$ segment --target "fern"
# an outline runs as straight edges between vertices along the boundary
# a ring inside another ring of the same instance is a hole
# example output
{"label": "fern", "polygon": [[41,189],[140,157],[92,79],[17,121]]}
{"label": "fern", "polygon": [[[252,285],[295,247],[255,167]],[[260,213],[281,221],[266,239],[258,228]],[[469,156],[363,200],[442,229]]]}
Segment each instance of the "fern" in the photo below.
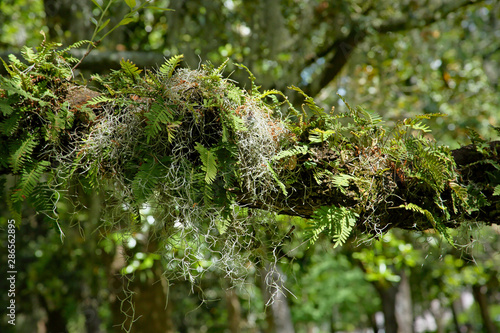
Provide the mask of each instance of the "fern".
{"label": "fern", "polygon": [[457,207],[457,202],[459,202],[463,205],[467,206],[468,198],[468,193],[466,188],[454,182],[450,182],[449,186],[452,190],[452,197],[453,209],[456,214],[458,212]]}
{"label": "fern", "polygon": [[13,193],[11,199],[14,203],[22,201],[29,197],[37,185],[42,175],[45,170],[51,163],[47,161],[42,161],[37,163],[31,168],[26,168],[27,170],[23,172],[21,179]]}
{"label": "fern", "polygon": [[287,150],[284,150],[275,155],[272,159],[276,161],[285,158],[290,157],[301,154],[303,155],[307,153],[309,148],[306,144],[302,146],[296,146],[291,149]]}
{"label": "fern", "polygon": [[18,129],[20,120],[22,119],[22,113],[20,112],[15,112],[15,113],[11,115],[11,116],[0,123],[0,133],[5,134],[3,135],[11,136]]}
{"label": "fern", "polygon": [[325,113],[324,109],[317,105],[313,98],[305,93],[304,91],[299,88],[295,86],[290,86],[289,89],[299,92],[305,99],[305,101],[306,105],[310,108],[312,112],[318,116],[323,117],[324,117]]}
{"label": "fern", "polygon": [[499,196],[500,194],[500,185],[496,185],[498,186],[495,186],[493,195],[495,196]]}
{"label": "fern", "polygon": [[336,133],[336,131],[334,130],[327,130],[325,131],[318,128],[315,128],[310,132],[309,137],[309,141],[312,143],[320,143],[325,142],[328,138]]}
{"label": "fern", "polygon": [[91,105],[95,105],[103,103],[112,102],[116,101],[116,99],[107,97],[103,95],[99,95],[99,96],[94,97],[83,105],[83,107]]}
{"label": "fern", "polygon": [[73,49],[82,47],[82,46],[86,44],[90,44],[93,47],[95,47],[95,45],[92,41],[88,40],[81,40],[72,44],[67,47],[57,51],[56,53],[59,55],[66,55],[67,52]]}
{"label": "fern", "polygon": [[[152,104],[150,109],[145,115],[148,120],[145,129],[146,138],[148,144],[153,137],[154,137],[165,127],[170,128],[168,129],[173,130],[172,126],[169,127],[164,125],[176,125],[180,124],[173,121],[173,115],[170,111],[173,105],[166,105],[162,98],[159,98]],[[173,131],[168,133],[172,135],[171,139],[173,140]]]}
{"label": "fern", "polygon": [[270,163],[267,163],[266,165],[268,170],[273,178],[276,182],[280,188],[283,194],[287,197],[288,193],[285,186],[278,177],[276,173],[271,166]]}
{"label": "fern", "polygon": [[25,163],[26,162],[31,160],[33,150],[37,145],[38,143],[33,135],[29,135],[29,137],[23,141],[21,143],[10,157],[10,164],[13,173],[18,173],[22,168]]}
{"label": "fern", "polygon": [[195,148],[198,152],[200,154],[200,158],[203,164],[202,170],[205,172],[205,182],[210,185],[214,182],[217,174],[217,157],[214,151],[210,150],[206,148],[201,144],[197,142]]}
{"label": "fern", "polygon": [[251,88],[250,95],[257,97],[261,95],[260,94],[259,90],[260,86],[258,86],[255,84],[256,78],[250,70],[245,65],[241,64],[236,64],[234,65],[240,68],[245,69],[249,76],[249,78],[251,82]]}
{"label": "fern", "polygon": [[434,229],[444,237],[450,245],[454,246],[453,238],[449,235],[448,228],[428,210],[421,207],[415,204],[411,203],[405,203],[395,208],[402,208],[419,213],[425,216],[429,222],[430,222]]}
{"label": "fern", "polygon": [[131,185],[132,191],[138,203],[144,202],[153,194],[154,190],[158,183],[163,173],[164,169],[162,165],[153,159],[149,160],[145,160],[139,169],[133,180]]}
{"label": "fern", "polygon": [[139,76],[142,71],[141,69],[140,69],[133,63],[129,60],[126,60],[126,62],[123,58],[120,62],[120,64],[121,68],[124,73],[135,81],[135,79]]}
{"label": "fern", "polygon": [[164,75],[168,78],[171,78],[175,69],[183,59],[183,55],[176,55],[165,61],[165,63],[160,67],[159,72]]}
{"label": "fern", "polygon": [[359,114],[360,112],[366,120],[367,121],[367,125],[373,125],[384,122],[383,121],[382,116],[377,113],[374,111],[367,110],[361,107],[358,107]]}
{"label": "fern", "polygon": [[345,207],[341,206],[340,207],[332,206],[328,207],[322,206],[312,214],[312,226],[308,227],[307,231],[309,235],[312,244],[316,242],[320,234],[326,230],[332,238],[334,242],[334,247],[344,244],[353,230],[359,215],[353,211]]}

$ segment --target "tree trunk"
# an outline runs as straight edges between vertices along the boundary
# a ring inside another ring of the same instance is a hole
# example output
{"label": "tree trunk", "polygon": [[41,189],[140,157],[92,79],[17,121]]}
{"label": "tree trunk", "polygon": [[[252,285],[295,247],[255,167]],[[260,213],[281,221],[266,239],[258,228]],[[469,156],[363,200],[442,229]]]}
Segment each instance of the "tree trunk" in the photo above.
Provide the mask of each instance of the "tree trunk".
{"label": "tree trunk", "polygon": [[486,293],[488,287],[476,284],[472,288],[474,298],[478,305],[483,323],[483,331],[487,333],[498,333],[497,329],[491,318],[489,310],[489,306]]}
{"label": "tree trunk", "polygon": [[378,281],[374,283],[374,285],[381,298],[384,316],[385,328],[385,333],[413,333],[413,320],[411,294],[409,282],[406,274],[403,270],[400,275],[401,280],[398,284],[383,285]]}
{"label": "tree trunk", "polygon": [[266,318],[268,325],[266,332],[269,333],[295,333],[292,321],[290,309],[284,291],[284,275],[279,267],[268,264],[260,270],[262,281],[261,283],[264,301],[266,302]]}
{"label": "tree trunk", "polygon": [[241,324],[241,308],[239,299],[235,289],[229,289],[225,292],[226,297],[228,316],[228,326],[231,333],[239,333]]}

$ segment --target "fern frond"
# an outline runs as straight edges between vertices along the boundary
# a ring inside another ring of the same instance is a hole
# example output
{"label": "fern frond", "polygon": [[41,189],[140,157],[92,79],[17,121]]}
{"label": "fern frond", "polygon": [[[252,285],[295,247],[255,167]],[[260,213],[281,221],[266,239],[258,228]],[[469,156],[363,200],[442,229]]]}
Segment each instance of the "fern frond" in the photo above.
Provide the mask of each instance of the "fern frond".
{"label": "fern frond", "polygon": [[273,160],[277,161],[282,159],[285,158],[290,157],[301,154],[303,155],[307,153],[309,148],[306,144],[302,146],[296,146],[290,149],[281,151],[273,157]]}
{"label": "fern frond", "polygon": [[28,138],[21,142],[21,143],[10,157],[10,164],[13,173],[19,172],[22,168],[26,161],[30,161],[33,150],[37,145],[38,143],[33,135],[30,135]]}
{"label": "fern frond", "polygon": [[424,124],[421,122],[410,121],[409,119],[405,119],[404,124],[406,126],[411,129],[421,131],[425,133],[431,132],[430,128],[428,125]]}
{"label": "fern frond", "polygon": [[175,69],[179,64],[182,60],[184,56],[182,55],[176,55],[165,61],[165,63],[160,67],[159,72],[164,75],[168,78],[171,78]]}
{"label": "fern frond", "polygon": [[318,116],[322,117],[325,115],[325,111],[322,107],[318,106],[312,97],[306,94],[303,90],[298,87],[292,85],[292,86],[287,87],[290,89],[299,92],[305,99],[305,103],[311,110],[315,114]]}
{"label": "fern frond", "polygon": [[30,63],[34,63],[36,59],[36,55],[33,49],[27,46],[23,46],[21,50],[21,53],[24,59],[28,61]]}
{"label": "fern frond", "polygon": [[372,125],[383,122],[382,116],[377,113],[378,112],[367,110],[361,107],[358,107],[359,112],[360,112],[367,121],[369,123],[366,125]]}
{"label": "fern frond", "polygon": [[435,230],[443,236],[447,241],[450,245],[454,246],[453,240],[451,236],[449,235],[448,228],[444,226],[444,224],[438,219],[436,219],[430,211],[412,203],[405,203],[395,208],[403,208],[407,210],[413,211],[424,215],[431,224]]}
{"label": "fern frond", "polygon": [[13,193],[11,199],[14,203],[22,201],[29,197],[37,185],[42,175],[45,170],[51,163],[47,161],[42,161],[37,163],[31,168],[23,172],[21,179]]}
{"label": "fern frond", "polygon": [[217,158],[214,151],[210,150],[206,148],[201,144],[197,142],[195,148],[198,152],[203,165],[202,169],[205,173],[205,182],[210,185],[214,182],[217,174],[218,169],[217,164]]}
{"label": "fern frond", "polygon": [[459,201],[464,205],[467,206],[468,198],[468,193],[467,188],[464,187],[454,182],[450,182],[449,186],[452,190],[452,194],[453,208],[455,213],[457,213],[456,203]]}
{"label": "fern frond", "polygon": [[[173,117],[171,110],[172,105],[166,105],[162,99],[158,98],[151,106],[149,111],[145,114],[147,121],[145,128],[147,143],[154,137],[167,125],[174,124]],[[169,132],[169,136],[173,134],[173,132]],[[172,141],[174,137],[172,136]]]}
{"label": "fern frond", "polygon": [[350,183],[353,180],[357,178],[350,175],[341,173],[340,174],[336,174],[331,178],[331,182],[340,190],[344,193],[345,193],[345,188],[349,187]]}
{"label": "fern frond", "polygon": [[152,160],[143,162],[133,180],[131,186],[132,191],[135,197],[138,202],[142,202],[146,200],[150,196],[153,194],[155,188],[159,181],[162,174],[163,168],[160,163],[156,163],[152,158]]}
{"label": "fern frond", "polygon": [[266,165],[268,170],[280,188],[282,192],[286,197],[288,194],[286,187],[283,183],[278,177],[276,173],[271,166],[270,163],[267,163]]}
{"label": "fern frond", "polygon": [[11,115],[14,110],[12,106],[11,106],[8,99],[3,99],[5,100],[0,100],[0,112],[5,116]]}
{"label": "fern frond", "polygon": [[328,138],[336,133],[336,131],[334,130],[327,130],[325,131],[318,128],[315,128],[310,132],[309,137],[309,141],[312,143],[320,143],[325,142]]}
{"label": "fern frond", "polygon": [[19,125],[19,123],[22,117],[22,113],[18,112],[16,112],[8,118],[1,122],[0,125],[0,133],[10,136],[18,129]]}
{"label": "fern frond", "polygon": [[56,52],[58,55],[62,55],[73,49],[82,47],[83,45],[88,44],[95,47],[95,45],[92,41],[88,40],[81,40],[76,42],[61,50],[56,51]]}
{"label": "fern frond", "polygon": [[319,236],[319,234],[327,230],[334,242],[334,247],[344,244],[350,235],[355,225],[359,215],[353,211],[345,207],[341,206],[340,207],[332,206],[328,207],[322,206],[312,214],[312,226],[308,227],[307,232],[311,238],[311,243],[315,243]]}
{"label": "fern frond", "polygon": [[103,95],[99,95],[99,96],[94,97],[90,100],[86,102],[83,106],[95,105],[103,103],[111,102],[116,101],[116,99],[110,98]]}
{"label": "fern frond", "polygon": [[140,69],[133,63],[129,60],[125,60],[123,58],[120,62],[120,65],[122,70],[126,75],[135,80],[135,78],[143,71]]}

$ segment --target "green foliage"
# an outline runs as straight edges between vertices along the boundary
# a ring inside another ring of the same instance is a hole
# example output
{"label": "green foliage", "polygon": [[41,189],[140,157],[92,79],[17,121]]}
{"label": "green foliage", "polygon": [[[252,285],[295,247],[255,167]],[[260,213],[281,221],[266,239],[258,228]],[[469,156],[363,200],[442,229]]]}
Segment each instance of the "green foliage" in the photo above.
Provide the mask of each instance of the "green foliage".
{"label": "green foliage", "polygon": [[10,155],[10,166],[12,169],[13,173],[18,173],[23,168],[26,161],[31,161],[33,149],[38,145],[38,143],[33,135],[31,135],[21,142],[18,147],[15,147],[15,151]]}
{"label": "green foliage", "polygon": [[345,243],[352,232],[359,216],[357,213],[345,207],[341,206],[338,207],[334,206],[326,207],[322,206],[313,213],[311,224],[308,229],[310,240],[311,243],[315,243],[322,232],[326,231],[329,236],[331,237],[334,242],[334,248]]}
{"label": "green foliage", "polygon": [[216,155],[212,149],[209,150],[199,143],[197,141],[195,148],[199,153],[201,160],[203,164],[202,168],[205,173],[205,181],[208,185],[212,184],[215,180],[217,173],[217,159]]}
{"label": "green foliage", "polygon": [[126,62],[123,58],[120,62],[121,69],[125,75],[129,77],[135,82],[136,79],[142,71],[141,69],[140,69],[134,64],[129,60],[126,60]]}
{"label": "green foliage", "polygon": [[42,161],[31,166],[25,168],[20,180],[16,186],[11,197],[11,199],[14,203],[22,201],[29,197],[33,192],[38,184],[43,173],[47,168],[51,164],[47,161]]}
{"label": "green foliage", "polygon": [[454,246],[453,240],[449,233],[449,231],[444,224],[435,217],[430,211],[412,203],[408,203],[397,208],[402,208],[423,214],[431,223],[436,231],[437,231],[447,240],[450,245]]}
{"label": "green foliage", "polygon": [[164,101],[160,98],[152,104],[149,110],[145,115],[147,119],[147,122],[145,128],[146,138],[148,143],[158,135],[161,130],[166,129],[168,133],[168,139],[170,143],[174,139],[174,135],[175,127],[180,123],[175,121],[172,113],[172,109],[176,105],[169,105]]}
{"label": "green foliage", "polygon": [[171,78],[173,74],[175,69],[183,59],[183,55],[176,55],[165,61],[166,62],[160,66],[159,73],[160,73],[166,77],[167,79]]}
{"label": "green foliage", "polygon": [[157,184],[158,184],[162,176],[164,176],[165,168],[162,164],[158,162],[153,159],[149,158],[144,160],[134,178],[131,185],[132,192],[136,200],[135,204],[140,204],[147,201],[153,194]]}

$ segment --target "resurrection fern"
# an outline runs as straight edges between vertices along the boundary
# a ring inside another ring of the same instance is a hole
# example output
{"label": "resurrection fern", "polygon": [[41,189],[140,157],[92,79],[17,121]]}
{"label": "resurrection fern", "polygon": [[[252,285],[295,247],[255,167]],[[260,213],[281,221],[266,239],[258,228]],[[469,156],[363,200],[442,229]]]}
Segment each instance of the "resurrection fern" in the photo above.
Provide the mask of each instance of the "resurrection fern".
{"label": "resurrection fern", "polygon": [[35,163],[32,167],[26,168],[22,175],[20,180],[17,185],[11,197],[13,202],[17,202],[22,201],[26,199],[31,195],[38,183],[43,173],[50,164],[48,161],[40,161],[42,162]]}
{"label": "resurrection fern", "polygon": [[202,169],[205,173],[205,181],[208,185],[212,184],[215,180],[217,173],[217,157],[213,150],[209,150],[199,143],[197,141],[195,148],[199,152],[201,160],[203,164]]}
{"label": "resurrection fern", "polygon": [[169,136],[169,141],[173,140],[174,127],[168,125],[174,125],[178,124],[174,120],[171,108],[176,106],[174,105],[168,105],[161,97],[152,104],[149,110],[145,115],[147,119],[145,130],[147,142],[148,142],[157,136],[159,132],[163,130],[164,128],[168,130]]}
{"label": "resurrection fern", "polygon": [[179,65],[183,58],[183,55],[176,55],[165,61],[165,63],[161,65],[159,69],[159,73],[160,73],[166,77],[167,79],[171,78],[174,72],[175,68]]}
{"label": "resurrection fern", "polygon": [[29,135],[26,139],[22,141],[14,152],[10,156],[10,165],[12,169],[13,173],[18,173],[23,167],[25,163],[31,161],[33,150],[38,144],[33,135]]}
{"label": "resurrection fern", "polygon": [[123,58],[120,62],[121,69],[127,76],[135,81],[139,76],[142,71],[141,69],[140,69],[133,63],[129,60],[124,60]]}
{"label": "resurrection fern", "polygon": [[137,201],[137,204],[144,202],[152,195],[163,174],[165,170],[161,163],[156,162],[154,159],[145,159],[144,163],[140,166],[138,171],[133,180],[131,186],[132,191]]}
{"label": "resurrection fern", "polygon": [[345,243],[353,230],[359,215],[353,211],[343,206],[338,207],[334,206],[326,207],[322,206],[313,213],[312,217],[311,224],[308,228],[308,234],[310,238],[310,241],[313,245],[317,240],[320,234],[325,231],[327,232],[334,242],[333,248],[339,246]]}
{"label": "resurrection fern", "polygon": [[415,204],[411,203],[407,203],[396,208],[402,208],[416,212],[424,215],[433,226],[435,230],[441,234],[447,241],[450,245],[454,246],[453,238],[450,236],[448,228],[436,217],[428,210],[421,207]]}

